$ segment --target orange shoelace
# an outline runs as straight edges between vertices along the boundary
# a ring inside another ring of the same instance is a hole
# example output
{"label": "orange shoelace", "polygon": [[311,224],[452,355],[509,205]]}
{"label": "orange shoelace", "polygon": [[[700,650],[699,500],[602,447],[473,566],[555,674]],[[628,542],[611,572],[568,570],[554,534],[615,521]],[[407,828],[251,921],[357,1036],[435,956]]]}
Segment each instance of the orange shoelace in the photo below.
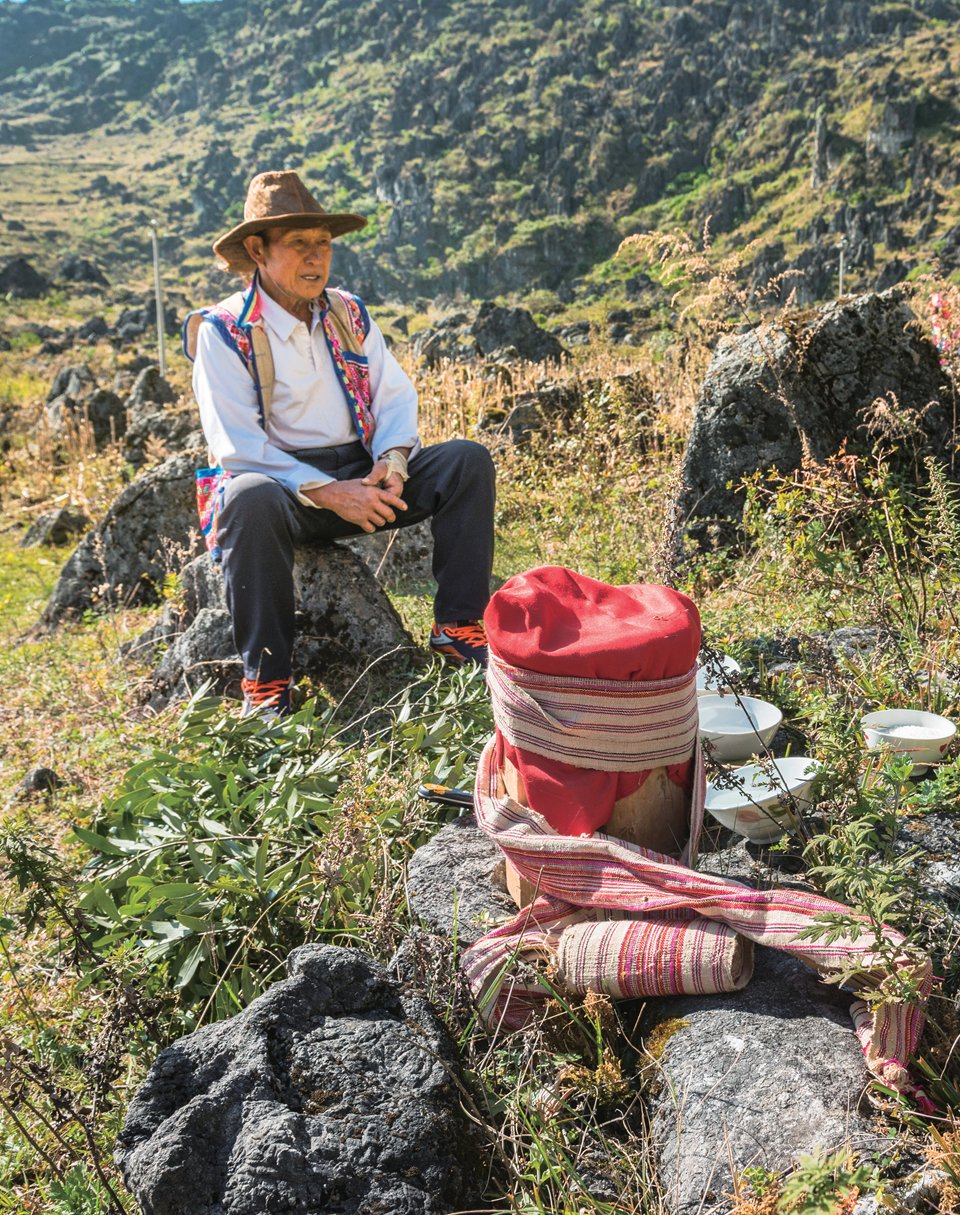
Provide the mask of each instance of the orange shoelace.
{"label": "orange shoelace", "polygon": [[244,678],[241,682],[241,688],[244,698],[255,707],[267,706],[277,704],[284,693],[289,689],[290,683],[289,678],[266,681],[260,681]]}
{"label": "orange shoelace", "polygon": [[443,626],[442,631],[452,638],[463,642],[470,646],[477,647],[483,647],[487,645],[485,630],[482,620],[476,620],[453,626]]}

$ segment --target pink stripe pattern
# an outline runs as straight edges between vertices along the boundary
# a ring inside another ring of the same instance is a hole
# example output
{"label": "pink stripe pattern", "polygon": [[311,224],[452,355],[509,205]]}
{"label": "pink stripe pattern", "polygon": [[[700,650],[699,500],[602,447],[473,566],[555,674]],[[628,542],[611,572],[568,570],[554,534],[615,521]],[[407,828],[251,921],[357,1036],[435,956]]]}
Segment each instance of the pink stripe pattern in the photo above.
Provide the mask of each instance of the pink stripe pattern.
{"label": "pink stripe pattern", "polygon": [[[897,974],[911,980],[920,996],[916,1003],[897,1002],[880,991],[891,983],[890,949],[898,950],[905,938],[885,926],[882,943],[862,916],[863,930],[835,939],[836,930],[817,932],[817,916],[853,914],[848,908],[811,892],[760,890],[694,870],[679,860],[598,833],[588,837],[560,836],[541,814],[503,795],[494,762],[498,740],[492,738],[480,758],[475,795],[476,822],[538,893],[532,904],[473,944],[464,955],[463,966],[484,1019],[494,1026],[520,1028],[550,998],[534,964],[544,960],[558,968],[561,978],[578,992],[607,990],[611,995],[676,994],[731,990],[747,981],[750,971],[749,942],[781,949],[830,979],[854,962],[858,996],[850,1011],[868,1068],[882,1083],[906,1093],[914,1092],[907,1066],[923,1031],[925,1003],[933,984],[930,960],[906,950],[895,954]],[[703,812],[702,761],[699,751],[689,851],[694,854]],[[607,740],[611,759],[622,759],[620,737]],[[741,937],[748,946],[733,954],[732,937]],[[490,685],[503,678],[504,664],[499,663]]]}
{"label": "pink stripe pattern", "polygon": [[635,771],[688,762],[697,742],[698,720],[695,669],[679,677],[656,681],[614,681],[547,675],[511,666],[491,653],[486,674],[498,729],[512,745],[573,766],[602,771]]}

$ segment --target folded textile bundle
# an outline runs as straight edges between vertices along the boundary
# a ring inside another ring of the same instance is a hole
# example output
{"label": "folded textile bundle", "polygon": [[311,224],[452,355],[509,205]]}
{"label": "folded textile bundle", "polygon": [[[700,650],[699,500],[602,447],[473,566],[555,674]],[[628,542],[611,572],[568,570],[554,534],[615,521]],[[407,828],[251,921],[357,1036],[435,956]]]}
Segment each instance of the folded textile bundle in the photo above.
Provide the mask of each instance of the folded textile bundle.
{"label": "folded textile bundle", "polygon": [[[600,643],[606,628],[590,628],[591,611],[606,615],[608,599],[595,591],[600,585],[570,572],[547,569],[522,575],[523,625],[555,666],[576,665],[575,675],[543,671],[540,656],[532,670],[515,665],[511,580],[494,596],[486,619],[491,662],[488,671],[497,731],[480,757],[475,796],[476,820],[535,893],[534,901],[510,921],[482,937],[465,953],[463,965],[484,1017],[495,1025],[520,1026],[550,995],[546,984],[527,964],[547,958],[571,989],[620,995],[691,994],[735,989],[750,979],[750,942],[782,949],[831,979],[843,971],[860,995],[889,991],[884,1001],[856,1000],[851,1009],[868,1068],[884,1083],[907,1093],[913,1089],[907,1068],[924,1026],[923,1006],[932,984],[930,959],[907,954],[902,936],[887,927],[876,928],[835,901],[807,892],[751,889],[743,884],[700,873],[670,855],[598,832],[568,830],[587,821],[605,822],[620,771],[635,772],[651,759],[687,745],[689,689],[696,721],[694,675],[639,679],[634,666],[626,680],[582,674],[601,664],[596,653],[571,658],[571,645]],[[559,811],[550,803],[562,774],[561,763],[585,777],[575,788],[606,800],[589,804],[587,818],[573,814],[566,796]],[[693,859],[702,819],[703,772],[698,749],[694,752],[688,845],[682,859]],[[511,751],[524,768],[525,800],[507,795],[503,773]],[[557,606],[558,587],[576,586],[577,625]],[[845,934],[817,923],[823,917],[842,917],[853,926]],[[619,605],[644,597],[648,587],[606,588],[626,592]],[[913,1001],[888,994],[897,981],[917,994]],[[542,581],[546,621],[537,622],[536,591]],[[661,608],[669,607],[671,592],[656,587]],[[631,648],[622,635],[617,650],[623,660]],[[644,639],[650,638],[650,616],[642,614]],[[502,618],[512,624],[504,645]],[[627,632],[630,622],[621,617],[617,628]],[[669,628],[673,613],[660,611]],[[504,594],[509,612],[496,604]]]}
{"label": "folded textile bundle", "polygon": [[753,944],[723,924],[699,917],[678,921],[647,919],[606,920],[568,925],[559,935],[555,947],[558,979],[575,992],[598,991],[619,999],[686,994],[714,994],[738,990],[748,983],[753,973]]}

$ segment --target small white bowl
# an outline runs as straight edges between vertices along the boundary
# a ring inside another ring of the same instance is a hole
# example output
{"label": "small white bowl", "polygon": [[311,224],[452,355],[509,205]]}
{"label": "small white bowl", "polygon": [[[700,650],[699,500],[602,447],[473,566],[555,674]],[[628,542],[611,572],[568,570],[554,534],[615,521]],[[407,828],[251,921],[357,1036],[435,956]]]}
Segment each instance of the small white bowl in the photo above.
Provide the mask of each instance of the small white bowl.
{"label": "small white bowl", "polygon": [[801,812],[813,803],[805,796],[823,766],[814,758],[799,756],[776,759],[768,769],[756,764],[748,764],[729,773],[741,787],[733,789],[719,788],[708,782],[705,807],[723,826],[757,843],[771,843],[799,824],[791,807],[784,806],[779,798],[786,793],[791,794]]}
{"label": "small white bowl", "polygon": [[919,710],[895,709],[874,712],[864,715],[860,722],[869,750],[885,749],[913,760],[915,765],[925,765],[940,761],[956,733],[956,725],[942,716]]}
{"label": "small white bowl", "polygon": [[724,761],[747,759],[770,743],[782,722],[782,714],[776,706],[757,698],[741,697],[739,702],[733,695],[722,697],[713,693],[699,697],[698,704],[700,737],[711,744],[713,757]]}
{"label": "small white bowl", "polygon": [[[702,659],[698,659],[698,667],[696,679],[697,696],[715,694],[720,691],[729,691],[729,685],[727,678],[719,679],[717,675],[702,665]],[[726,655],[722,655],[722,668],[725,677],[741,675],[741,667],[734,659]]]}

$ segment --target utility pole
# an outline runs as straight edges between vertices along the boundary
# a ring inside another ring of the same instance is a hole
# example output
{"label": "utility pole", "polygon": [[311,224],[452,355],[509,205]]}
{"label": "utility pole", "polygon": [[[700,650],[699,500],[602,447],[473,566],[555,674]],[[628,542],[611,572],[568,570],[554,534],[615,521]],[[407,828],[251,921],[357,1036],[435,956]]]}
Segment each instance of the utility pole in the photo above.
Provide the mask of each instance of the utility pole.
{"label": "utility pole", "polygon": [[842,297],[844,292],[845,256],[847,245],[846,237],[842,236],[838,244],[839,256],[839,271],[838,298]]}
{"label": "utility pole", "polygon": [[153,261],[155,296],[159,367],[160,375],[165,378],[166,374],[164,336],[164,311],[159,262],[158,229],[156,221],[152,219],[149,224],[151,232]]}

